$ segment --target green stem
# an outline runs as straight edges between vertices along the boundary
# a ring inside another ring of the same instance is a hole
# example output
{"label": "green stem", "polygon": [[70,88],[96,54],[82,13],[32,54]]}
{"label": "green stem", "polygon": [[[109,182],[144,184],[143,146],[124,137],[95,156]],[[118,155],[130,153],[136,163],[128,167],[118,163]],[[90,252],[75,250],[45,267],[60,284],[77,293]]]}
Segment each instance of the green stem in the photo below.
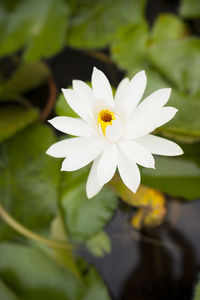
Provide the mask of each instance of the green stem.
{"label": "green stem", "polygon": [[19,223],[10,215],[8,213],[2,206],[0,203],[0,216],[9,226],[20,234],[24,236],[29,239],[39,242],[46,245],[50,247],[57,248],[65,250],[70,250],[72,249],[72,245],[67,244],[63,242],[60,242],[58,241],[45,238],[33,232],[25,227]]}

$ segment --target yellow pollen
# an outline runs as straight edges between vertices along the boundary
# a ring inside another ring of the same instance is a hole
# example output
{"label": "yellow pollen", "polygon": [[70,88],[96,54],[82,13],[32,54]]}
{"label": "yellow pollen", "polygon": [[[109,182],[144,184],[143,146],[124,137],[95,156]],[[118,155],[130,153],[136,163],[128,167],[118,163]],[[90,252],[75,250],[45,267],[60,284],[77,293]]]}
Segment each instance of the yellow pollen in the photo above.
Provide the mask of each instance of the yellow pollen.
{"label": "yellow pollen", "polygon": [[98,115],[98,122],[100,125],[103,133],[105,136],[105,132],[108,125],[112,125],[112,121],[116,119],[113,112],[112,112],[107,109],[103,110],[101,110]]}

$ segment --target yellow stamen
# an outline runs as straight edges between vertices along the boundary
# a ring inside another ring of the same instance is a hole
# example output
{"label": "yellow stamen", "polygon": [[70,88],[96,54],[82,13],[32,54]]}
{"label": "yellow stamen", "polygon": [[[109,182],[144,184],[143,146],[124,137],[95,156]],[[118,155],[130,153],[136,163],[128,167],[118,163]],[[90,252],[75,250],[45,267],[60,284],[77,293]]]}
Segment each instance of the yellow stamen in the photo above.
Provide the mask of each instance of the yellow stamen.
{"label": "yellow stamen", "polygon": [[100,125],[103,133],[105,136],[105,132],[108,125],[112,125],[112,121],[116,119],[113,112],[112,112],[107,109],[103,110],[101,110],[98,115],[98,122]]}

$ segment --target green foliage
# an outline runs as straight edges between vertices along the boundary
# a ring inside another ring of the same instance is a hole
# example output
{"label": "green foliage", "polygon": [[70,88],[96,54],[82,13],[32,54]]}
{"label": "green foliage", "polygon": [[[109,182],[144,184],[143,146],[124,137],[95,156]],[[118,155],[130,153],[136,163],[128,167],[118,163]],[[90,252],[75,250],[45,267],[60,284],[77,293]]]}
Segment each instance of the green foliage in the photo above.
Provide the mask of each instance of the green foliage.
{"label": "green foliage", "polygon": [[[13,216],[23,224],[30,228],[37,230],[41,229],[47,226],[55,213],[57,205],[57,191],[60,172],[59,171],[59,161],[52,158],[46,155],[45,152],[50,145],[55,142],[55,138],[51,130],[45,126],[38,124],[34,124],[0,145],[0,186],[1,202],[3,205],[10,213]],[[1,239],[6,239],[14,235],[10,228],[1,221],[0,232]]]}
{"label": "green foliage", "polygon": [[[58,249],[52,248],[51,254],[53,258],[56,262],[64,267],[68,270],[72,272],[76,277],[80,279],[81,276],[74,256],[72,251],[67,251],[62,249]],[[65,242],[69,242],[68,241],[67,231],[65,225],[61,216],[59,212],[54,219],[51,224],[51,238],[57,240]]]}
{"label": "green foliage", "polygon": [[199,0],[181,0],[180,13],[184,18],[196,18],[200,17],[200,4]]}
{"label": "green foliage", "polygon": [[8,286],[11,286],[15,290],[17,295],[21,296],[25,299],[36,300],[42,300],[45,298],[51,300],[68,300],[68,299],[72,300],[81,299],[81,293],[83,293],[83,285],[77,280],[65,269],[57,265],[47,256],[40,250],[34,247],[22,245],[14,243],[2,243],[0,246],[0,254],[1,258],[0,265],[0,276]]}
{"label": "green foliage", "polygon": [[144,11],[145,5],[146,0],[129,0],[125,1],[117,0],[104,0],[100,1],[86,0],[78,0],[74,9],[70,23],[70,26],[67,41],[70,46],[80,48],[102,48],[109,45],[113,40],[117,31],[124,26],[128,24],[134,24],[140,22],[143,18]]}
{"label": "green foliage", "polygon": [[[110,298],[106,288],[100,277],[97,273],[94,268],[90,268],[88,273],[80,281],[71,275],[66,269],[52,261],[51,258],[38,248],[15,243],[2,243],[0,246],[0,277],[6,285],[11,286],[15,293],[20,299],[39,300],[47,299],[50,300],[95,300],[93,299],[102,300],[109,300]],[[7,292],[5,285],[3,291]],[[7,298],[11,300],[18,298]]]}
{"label": "green foliage", "polygon": [[10,137],[16,133],[17,132],[23,129],[28,125],[35,121],[38,117],[38,111],[34,108],[25,108],[19,105],[13,104],[11,105],[6,105],[1,107],[0,112],[0,142]]}
{"label": "green foliage", "polygon": [[130,71],[131,75],[135,73],[143,68],[146,69],[149,64],[146,55],[146,45],[148,37],[148,26],[146,22],[142,22],[144,23],[130,25],[120,30],[115,40],[111,46],[111,53],[113,61],[121,68]]}
{"label": "green foliage", "polygon": [[100,232],[93,236],[86,242],[86,246],[89,251],[94,255],[100,257],[105,256],[103,255],[107,254],[111,252],[111,242],[109,237],[104,231],[100,231]]}
{"label": "green foliage", "polygon": [[184,38],[188,33],[188,29],[186,25],[181,19],[174,15],[170,14],[160,14],[155,21],[155,22],[152,29],[151,36],[152,42],[155,43],[170,40],[176,40]]}
{"label": "green foliage", "polygon": [[199,279],[195,287],[195,291],[194,295],[193,300],[199,300],[200,298],[200,281]]}
{"label": "green foliage", "polygon": [[174,90],[168,104],[177,108],[178,112],[174,118],[174,119],[167,123],[163,126],[158,129],[157,131],[174,137],[179,140],[187,142],[191,142],[200,139],[200,121],[199,116],[200,106],[200,102],[198,97],[194,97],[188,96],[178,91]]}
{"label": "green foliage", "polygon": [[50,75],[50,71],[47,66],[47,65],[40,61],[32,63],[25,63],[19,66],[17,69],[7,81],[0,85],[0,101],[4,102],[10,100],[16,100],[21,97],[18,95],[20,95],[41,85],[45,82]]}
{"label": "green foliage", "polygon": [[178,157],[170,157],[172,158],[156,156],[156,168],[155,170],[143,168],[141,169],[142,173],[142,183],[144,184],[160,190],[170,195],[174,196],[183,197],[189,200],[192,200],[200,196],[200,188],[199,184],[200,180],[200,155],[199,157],[200,149],[200,143],[196,143],[192,144],[184,144],[180,145],[183,149],[185,155]]}
{"label": "green foliage", "polygon": [[0,50],[0,55],[3,56],[10,54],[20,49],[25,46],[24,56],[25,60],[30,61],[36,60],[42,57],[48,57],[60,51],[64,45],[69,13],[69,9],[66,1],[62,0],[23,0],[21,1],[16,1],[15,6],[9,11],[1,4],[1,14],[6,15],[1,24],[0,29],[0,41],[1,45]]}
{"label": "green foliage", "polygon": [[9,287],[0,279],[0,291],[2,299],[7,300],[19,300],[19,299]]}
{"label": "green foliage", "polygon": [[168,41],[157,44],[153,44],[150,48],[149,57],[151,62],[163,75],[170,82],[177,88],[181,91],[188,93],[194,94],[198,92],[200,88],[199,85],[200,70],[199,70],[198,66],[200,62],[200,40],[196,38],[186,38],[179,41]]}
{"label": "green foliage", "polygon": [[105,287],[103,282],[99,275],[95,270],[95,269],[91,267],[89,273],[85,276],[84,280],[86,288],[86,290],[85,294],[82,299],[83,300],[103,300],[101,299],[107,300],[111,300],[107,290]]}
{"label": "green foliage", "polygon": [[[122,68],[128,71],[132,75],[139,69],[141,70],[142,68],[146,69],[154,66],[149,55],[150,51],[154,53],[151,49],[163,43],[169,43],[184,38],[188,31],[186,26],[179,18],[169,14],[165,14],[158,17],[154,24],[152,29],[150,31],[146,22],[142,22],[138,24],[125,27],[123,30],[119,31],[117,36],[115,40],[111,46],[111,52],[113,60]],[[172,57],[174,53],[169,53]]]}
{"label": "green foliage", "polygon": [[75,172],[65,172],[62,177],[61,202],[61,206],[63,210],[65,221],[69,234],[72,239],[80,242],[86,240],[94,235],[100,231],[104,227],[111,217],[113,213],[117,207],[118,202],[115,194],[111,190],[106,187],[96,196],[94,198],[90,199],[87,198],[85,190],[86,180],[88,174],[88,170],[89,169],[85,168]]}

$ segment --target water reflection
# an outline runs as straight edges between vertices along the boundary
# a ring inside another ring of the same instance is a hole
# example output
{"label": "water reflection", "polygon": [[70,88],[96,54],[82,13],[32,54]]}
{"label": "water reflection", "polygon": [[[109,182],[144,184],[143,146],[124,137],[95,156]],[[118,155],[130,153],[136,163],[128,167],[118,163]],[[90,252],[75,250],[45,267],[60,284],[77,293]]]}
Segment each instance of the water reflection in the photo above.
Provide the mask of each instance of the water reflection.
{"label": "water reflection", "polygon": [[[136,268],[134,268],[123,287],[123,290],[121,300],[147,300],[157,300],[164,299],[162,300],[180,299],[185,300],[191,299],[193,283],[196,277],[196,260],[194,251],[187,239],[181,233],[166,222],[162,227],[152,230],[148,229],[142,231],[139,243],[140,260]],[[180,263],[181,270],[180,275],[176,278],[177,261],[175,264],[172,255],[174,251],[178,251],[181,258]],[[171,242],[163,243],[163,237]]]}

